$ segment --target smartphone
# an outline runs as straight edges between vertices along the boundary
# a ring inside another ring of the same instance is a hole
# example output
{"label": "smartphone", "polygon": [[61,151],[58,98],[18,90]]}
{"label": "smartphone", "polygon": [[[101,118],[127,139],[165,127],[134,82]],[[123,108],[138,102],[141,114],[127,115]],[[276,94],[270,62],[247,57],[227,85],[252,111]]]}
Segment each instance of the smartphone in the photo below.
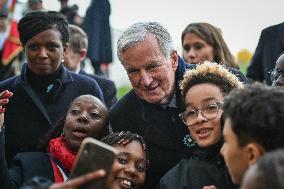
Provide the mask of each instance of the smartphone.
{"label": "smartphone", "polygon": [[112,168],[113,163],[116,157],[117,151],[114,147],[111,146],[97,140],[93,138],[87,137],[82,142],[80,148],[78,152],[73,166],[70,173],[70,178],[72,178],[80,176],[99,169],[104,169],[106,172],[106,176],[103,178],[99,180],[93,181],[91,181],[78,188],[81,189],[101,189],[105,188],[107,177]]}

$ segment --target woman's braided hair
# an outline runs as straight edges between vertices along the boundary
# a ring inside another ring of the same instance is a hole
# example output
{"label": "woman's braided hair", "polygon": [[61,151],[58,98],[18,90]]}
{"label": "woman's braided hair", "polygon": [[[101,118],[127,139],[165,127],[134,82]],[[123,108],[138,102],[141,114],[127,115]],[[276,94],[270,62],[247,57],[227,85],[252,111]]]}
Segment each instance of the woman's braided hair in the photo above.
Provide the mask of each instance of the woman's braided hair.
{"label": "woman's braided hair", "polygon": [[68,23],[66,19],[61,13],[54,11],[33,11],[28,13],[19,21],[18,25],[18,29],[22,45],[25,45],[27,42],[29,40],[36,35],[46,30],[50,29],[54,29],[58,30],[61,34],[61,38],[62,42],[65,46],[69,41],[69,36]]}
{"label": "woman's braided hair", "polygon": [[135,133],[133,133],[129,131],[123,131],[119,132],[116,132],[112,133],[101,139],[101,141],[109,145],[113,146],[118,145],[122,145],[124,146],[133,141],[138,141],[142,146],[142,147],[146,154],[146,159],[147,169],[149,166],[149,158],[148,149],[145,141],[142,136],[139,135]]}

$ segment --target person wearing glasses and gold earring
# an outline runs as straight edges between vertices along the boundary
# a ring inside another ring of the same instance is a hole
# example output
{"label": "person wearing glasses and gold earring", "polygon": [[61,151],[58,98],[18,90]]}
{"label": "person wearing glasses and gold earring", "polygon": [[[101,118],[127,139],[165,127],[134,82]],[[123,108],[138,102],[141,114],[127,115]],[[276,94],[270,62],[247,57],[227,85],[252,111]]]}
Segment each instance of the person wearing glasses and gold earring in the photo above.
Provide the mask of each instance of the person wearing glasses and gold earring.
{"label": "person wearing glasses and gold earring", "polygon": [[277,86],[284,86],[284,53],[283,51],[279,57],[276,62],[275,67],[274,69],[268,72],[268,73],[270,77],[270,79],[272,83],[272,85]]}
{"label": "person wearing glasses and gold earring", "polygon": [[185,74],[180,86],[185,104],[185,110],[181,115],[181,117],[187,126],[192,138],[196,143],[196,149],[192,157],[180,161],[177,165],[167,172],[161,180],[157,188],[164,189],[176,188],[177,189],[185,189],[193,188],[197,189],[210,187],[214,186],[219,189],[231,189],[238,188],[231,181],[228,171],[220,152],[221,147],[223,143],[222,132],[222,104],[226,95],[232,90],[236,88],[242,88],[245,86],[238,79],[237,77],[221,65],[213,62],[206,61],[192,70],[188,70]]}

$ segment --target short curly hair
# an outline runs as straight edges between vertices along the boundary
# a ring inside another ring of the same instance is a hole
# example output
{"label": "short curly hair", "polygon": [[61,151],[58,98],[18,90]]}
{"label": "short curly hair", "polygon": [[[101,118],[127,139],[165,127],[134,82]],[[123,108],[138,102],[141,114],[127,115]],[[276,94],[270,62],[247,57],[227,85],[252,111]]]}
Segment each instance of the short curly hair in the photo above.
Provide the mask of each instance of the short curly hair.
{"label": "short curly hair", "polygon": [[265,151],[270,151],[280,147],[284,148],[284,136],[283,138],[284,130],[284,90],[280,88],[269,87],[264,85],[260,83],[255,83],[244,88],[245,89],[234,90],[227,96],[225,98],[223,106],[224,116],[225,119],[230,119],[231,123],[231,128],[234,133],[237,137],[238,145],[242,147],[251,142],[255,142],[259,144],[263,147]]}
{"label": "short curly hair", "polygon": [[226,68],[223,66],[217,63],[208,61],[206,61],[202,64],[198,65],[195,69],[189,70],[186,71],[183,79],[180,83],[180,88],[183,96],[184,98],[189,89],[195,85],[199,84],[208,83],[216,85],[221,91],[222,93],[227,95],[232,89],[237,88],[243,88],[244,84],[232,73]]}
{"label": "short curly hair", "polygon": [[264,154],[254,165],[250,166],[247,172],[246,173],[243,184],[251,179],[252,179],[251,175],[253,174],[253,181],[255,182],[254,187],[260,189],[269,188],[280,189],[284,188],[284,182],[283,178],[284,172],[284,149],[282,148],[281,148],[274,151]]}
{"label": "short curly hair", "polygon": [[122,63],[124,62],[122,54],[123,54],[123,52],[130,48],[137,46],[137,45],[145,40],[147,36],[151,34],[155,36],[160,47],[161,52],[163,53],[166,58],[170,58],[171,54],[174,50],[174,47],[173,40],[170,34],[166,28],[159,23],[157,22],[139,22],[134,24],[127,28],[119,38],[117,42],[117,55],[119,59]]}

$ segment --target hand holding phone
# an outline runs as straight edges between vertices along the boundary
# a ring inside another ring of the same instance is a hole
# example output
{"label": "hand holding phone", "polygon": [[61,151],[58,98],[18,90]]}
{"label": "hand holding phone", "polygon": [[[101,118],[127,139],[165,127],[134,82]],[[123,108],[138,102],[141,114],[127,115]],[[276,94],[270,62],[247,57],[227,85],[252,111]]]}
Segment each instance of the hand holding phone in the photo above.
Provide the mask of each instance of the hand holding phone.
{"label": "hand holding phone", "polygon": [[99,180],[96,180],[88,182],[79,187],[79,189],[94,189],[92,188],[100,189],[104,189],[106,184],[107,178],[107,176],[111,170],[112,166],[113,163],[117,153],[116,149],[95,139],[91,138],[88,137],[82,141],[81,145],[76,158],[74,165],[74,167],[72,168],[70,177],[71,179],[91,172],[99,169],[103,169],[106,173],[105,177]]}

